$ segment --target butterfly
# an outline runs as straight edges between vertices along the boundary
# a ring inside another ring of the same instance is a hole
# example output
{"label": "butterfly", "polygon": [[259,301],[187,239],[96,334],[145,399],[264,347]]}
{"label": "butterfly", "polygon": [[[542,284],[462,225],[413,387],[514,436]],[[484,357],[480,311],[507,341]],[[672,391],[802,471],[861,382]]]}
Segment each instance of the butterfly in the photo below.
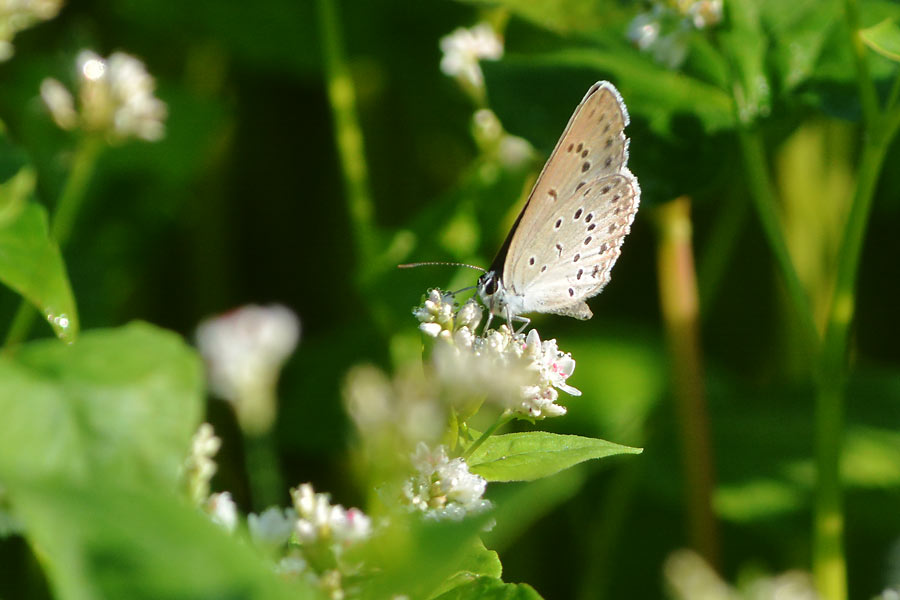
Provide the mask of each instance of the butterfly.
{"label": "butterfly", "polygon": [[528,324],[525,313],[551,313],[569,316],[584,320],[593,316],[585,300],[599,294],[607,283],[639,206],[640,188],[636,178],[627,167],[629,141],[623,132],[629,121],[627,109],[617,89],[610,82],[600,81],[592,86],[575,110],[492,265],[478,280],[477,292],[489,311],[487,330],[494,315],[505,317],[510,324],[515,320]]}

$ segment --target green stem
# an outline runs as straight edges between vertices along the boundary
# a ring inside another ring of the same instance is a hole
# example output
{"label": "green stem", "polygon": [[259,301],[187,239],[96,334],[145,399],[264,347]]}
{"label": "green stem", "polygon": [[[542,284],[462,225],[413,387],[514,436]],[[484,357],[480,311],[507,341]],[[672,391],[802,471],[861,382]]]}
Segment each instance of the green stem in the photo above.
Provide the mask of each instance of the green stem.
{"label": "green stem", "polygon": [[[50,234],[61,249],[66,245],[86,196],[86,192],[96,167],[97,161],[104,144],[101,138],[92,136],[82,138],[75,152],[73,163],[50,224]],[[37,312],[31,304],[23,298],[20,302],[7,334],[4,346],[9,348],[20,343],[26,339],[35,319]]]}
{"label": "green stem", "polygon": [[857,70],[857,80],[865,123],[864,142],[853,199],[840,246],[834,292],[826,319],[824,339],[816,381],[816,449],[817,475],[813,527],[813,572],[819,593],[827,600],[844,600],[847,596],[846,563],[843,547],[844,524],[840,467],[844,425],[844,403],[849,335],[855,312],[855,291],[861,253],[876,188],[887,151],[900,123],[900,110],[895,107],[900,87],[896,81],[890,93],[886,112],[879,112],[877,94],[868,69],[867,52],[858,35],[859,25],[856,0],[844,0],[846,21]]}
{"label": "green stem", "polygon": [[870,133],[863,149],[853,201],[840,248],[834,293],[826,322],[826,331],[817,380],[816,409],[816,441],[817,485],[814,510],[814,536],[813,569],[819,591],[827,600],[840,600],[846,597],[846,565],[843,550],[843,519],[839,463],[842,449],[844,389],[847,367],[846,362],[849,334],[855,311],[855,290],[862,247],[877,182],[891,138],[896,131],[895,127],[882,130],[884,134]]}
{"label": "green stem", "polygon": [[740,123],[737,129],[739,144],[741,148],[751,197],[765,236],[783,277],[788,295],[793,305],[806,346],[811,351],[817,350],[820,342],[819,334],[815,324],[812,307],[795,268],[789,252],[777,210],[777,198],[768,168],[763,144],[758,131]]}
{"label": "green stem", "polygon": [[498,429],[510,421],[511,421],[514,415],[509,410],[503,412],[493,424],[477,439],[466,449],[462,456],[465,460],[472,454]]}
{"label": "green stem", "polygon": [[321,34],[325,74],[335,131],[335,136],[346,194],[348,199],[348,211],[355,240],[357,257],[360,270],[357,274],[365,279],[368,269],[367,261],[375,257],[375,246],[373,236],[375,229],[373,204],[370,196],[367,165],[364,150],[364,141],[356,108],[356,94],[351,74],[344,54],[338,10],[337,0],[318,0],[319,27]]}
{"label": "green stem", "polygon": [[660,206],[657,211],[658,235],[657,265],[661,311],[665,325],[673,393],[676,408],[685,476],[685,500],[687,508],[689,536],[693,547],[714,567],[718,567],[719,557],[718,527],[712,509],[712,498],[714,487],[714,471],[699,324],[699,297],[692,244],[692,225],[690,215],[690,199],[681,197]]}
{"label": "green stem", "polygon": [[254,435],[245,434],[244,440],[246,468],[252,499],[252,505],[255,511],[260,512],[270,506],[277,506],[283,504],[285,488],[281,472],[273,434],[269,432]]}

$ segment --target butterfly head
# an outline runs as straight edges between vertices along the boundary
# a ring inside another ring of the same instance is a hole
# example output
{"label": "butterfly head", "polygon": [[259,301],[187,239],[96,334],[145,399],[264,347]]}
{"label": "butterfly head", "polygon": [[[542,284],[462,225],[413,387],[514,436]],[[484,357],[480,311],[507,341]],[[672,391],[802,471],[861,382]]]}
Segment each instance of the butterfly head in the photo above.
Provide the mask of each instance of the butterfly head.
{"label": "butterfly head", "polygon": [[503,304],[503,289],[502,284],[498,275],[495,271],[491,270],[484,273],[479,279],[477,285],[477,290],[480,297],[485,305],[492,314],[500,314]]}

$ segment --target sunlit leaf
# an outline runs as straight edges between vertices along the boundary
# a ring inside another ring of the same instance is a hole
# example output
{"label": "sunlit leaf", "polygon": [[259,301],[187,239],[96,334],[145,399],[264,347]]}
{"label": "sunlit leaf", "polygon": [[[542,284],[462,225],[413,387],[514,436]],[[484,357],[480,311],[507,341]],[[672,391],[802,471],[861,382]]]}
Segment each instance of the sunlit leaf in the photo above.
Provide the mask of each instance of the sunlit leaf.
{"label": "sunlit leaf", "polygon": [[203,407],[202,369],[194,352],[178,336],[141,322],[116,329],[91,331],[69,346],[50,340],[24,344],[15,355],[0,358],[0,474],[21,473],[30,477],[47,476],[83,477],[99,469],[121,480],[141,482],[145,485],[173,487]]}
{"label": "sunlit leaf", "polygon": [[874,51],[894,61],[900,61],[900,27],[894,19],[886,19],[876,25],[859,31],[859,34],[864,43]]}
{"label": "sunlit leaf", "polygon": [[624,446],[603,440],[571,435],[564,435],[536,431],[490,436],[468,459],[470,470],[490,481],[530,481],[548,476],[588,460],[621,454],[639,454],[641,449]]}
{"label": "sunlit leaf", "polygon": [[35,177],[32,169],[24,168],[10,179],[0,184],[0,281],[23,296],[47,319],[58,337],[70,342],[78,333],[78,318],[74,298],[58,245],[50,238],[46,211],[39,205],[30,200],[35,185]]}

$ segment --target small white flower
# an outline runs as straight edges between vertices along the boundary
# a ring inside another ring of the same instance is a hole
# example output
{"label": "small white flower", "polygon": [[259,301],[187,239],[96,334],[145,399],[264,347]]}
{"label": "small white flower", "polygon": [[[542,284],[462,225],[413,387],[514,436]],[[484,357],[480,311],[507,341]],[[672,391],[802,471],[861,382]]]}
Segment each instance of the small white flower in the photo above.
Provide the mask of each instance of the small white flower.
{"label": "small white flower", "polygon": [[238,514],[236,505],[233,500],[229,492],[214,493],[209,497],[206,509],[212,520],[218,525],[230,533],[233,533],[237,525]]}
{"label": "small white flower", "polygon": [[639,14],[633,19],[629,25],[626,37],[642,51],[646,51],[650,47],[655,44],[659,37],[661,26],[660,18],[658,9],[653,11]]}
{"label": "small white flower", "polygon": [[723,10],[722,0],[697,0],[690,5],[687,11],[688,16],[696,29],[702,29],[713,26],[721,22]]}
{"label": "small white flower", "polygon": [[483,313],[482,308],[474,300],[470,300],[459,309],[456,318],[456,326],[460,328],[467,328],[470,330],[475,330],[481,321]]}
{"label": "small white flower", "polygon": [[248,515],[248,526],[251,537],[257,544],[264,546],[277,547],[281,546],[287,542],[293,530],[295,517],[295,512],[291,508],[270,507],[259,515],[252,513]]}
{"label": "small white flower", "polygon": [[654,60],[672,69],[679,67],[685,60],[689,47],[689,38],[691,31],[709,28],[722,21],[722,0],[678,0],[674,2],[664,2],[657,0],[650,11],[638,14],[631,22],[626,33],[627,38],[642,51],[652,53]]}
{"label": "small white flower", "polygon": [[454,327],[454,304],[451,296],[442,294],[440,290],[436,288],[429,291],[428,296],[422,306],[413,309],[413,314],[420,322],[420,330],[431,337],[438,337],[443,330],[452,331]]}
{"label": "small white flower", "polygon": [[250,305],[202,322],[198,327],[196,335],[197,345],[207,364],[209,385],[214,394],[232,403],[236,408],[242,427],[251,432],[265,431],[270,427],[275,415],[275,390],[278,374],[284,362],[297,346],[300,330],[299,321],[292,311],[282,306],[274,305],[265,307]]}
{"label": "small white flower", "polygon": [[470,473],[464,458],[449,459],[445,446],[439,446],[432,451],[425,443],[420,443],[411,458],[412,464],[417,473],[404,484],[404,496],[411,507],[424,513],[429,518],[459,520],[469,514],[474,514],[489,509],[492,503],[482,498],[488,483],[483,477]]}
{"label": "small white flower", "polygon": [[484,84],[482,72],[478,60],[499,60],[503,54],[503,42],[490,26],[485,23],[481,23],[470,29],[459,28],[440,40],[440,45],[443,55],[440,65],[441,71],[449,76],[458,78],[480,90]]}
{"label": "small white flower", "polygon": [[71,95],[57,80],[47,79],[41,85],[41,95],[56,123],[65,130],[80,126],[84,131],[104,134],[110,141],[120,141],[131,138],[156,141],[164,136],[164,121],[167,115],[166,105],[154,95],[155,83],[140,60],[124,53],[115,52],[106,60],[90,50],[82,50],[76,58],[79,107],[76,113]]}
{"label": "small white flower", "polygon": [[0,5],[0,62],[9,59],[14,53],[12,41],[16,33],[29,27],[40,21],[48,20],[56,16],[62,4],[62,0],[1,0]]}
{"label": "small white flower", "polygon": [[526,139],[516,136],[507,134],[500,140],[499,155],[500,160],[506,167],[513,168],[520,167],[531,159],[534,153],[532,145]]}
{"label": "small white flower", "polygon": [[372,529],[370,520],[363,512],[356,508],[346,509],[340,505],[331,505],[329,494],[315,493],[313,487],[308,483],[291,490],[295,510],[299,518],[295,522],[294,528],[301,544],[313,544],[324,542],[332,544],[332,550],[338,553],[345,547],[367,539],[371,534]]}

